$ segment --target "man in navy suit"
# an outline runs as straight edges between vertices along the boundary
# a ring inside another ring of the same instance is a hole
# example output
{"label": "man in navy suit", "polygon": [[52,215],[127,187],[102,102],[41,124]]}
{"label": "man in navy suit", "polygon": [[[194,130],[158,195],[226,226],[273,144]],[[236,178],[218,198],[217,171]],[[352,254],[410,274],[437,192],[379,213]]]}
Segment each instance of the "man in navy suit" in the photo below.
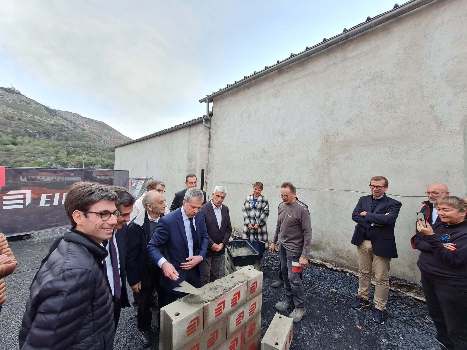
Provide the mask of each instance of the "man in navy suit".
{"label": "man in navy suit", "polygon": [[151,240],[148,245],[148,251],[151,262],[155,265],[160,267],[163,275],[161,285],[161,292],[159,296],[159,301],[162,307],[167,305],[183,296],[183,294],[172,290],[182,281],[186,281],[196,287],[201,287],[199,264],[205,259],[208,245],[208,238],[205,221],[205,217],[202,213],[198,213],[203,204],[204,196],[203,191],[196,189],[188,189],[185,194],[182,207],[164,216],[160,221]]}
{"label": "man in navy suit", "polygon": [[372,272],[374,272],[376,285],[375,287],[373,317],[376,323],[383,324],[387,315],[385,311],[389,290],[389,271],[391,258],[397,258],[397,252],[394,233],[394,227],[401,207],[401,203],[385,195],[388,188],[388,179],[382,176],[373,176],[370,181],[371,195],[361,197],[358,202],[352,214],[352,218],[357,224],[351,242],[358,247],[359,279],[359,286],[354,308],[359,309],[369,307],[369,290]]}
{"label": "man in navy suit", "polygon": [[130,214],[134,205],[135,199],[125,188],[119,187],[112,187],[112,189],[117,195],[116,207],[120,214],[117,218],[117,222],[112,239],[104,243],[108,254],[104,261],[106,268],[106,276],[112,293],[114,306],[114,313],[115,329],[117,327],[122,307],[130,307],[127,291],[126,284],[127,224],[130,220]]}

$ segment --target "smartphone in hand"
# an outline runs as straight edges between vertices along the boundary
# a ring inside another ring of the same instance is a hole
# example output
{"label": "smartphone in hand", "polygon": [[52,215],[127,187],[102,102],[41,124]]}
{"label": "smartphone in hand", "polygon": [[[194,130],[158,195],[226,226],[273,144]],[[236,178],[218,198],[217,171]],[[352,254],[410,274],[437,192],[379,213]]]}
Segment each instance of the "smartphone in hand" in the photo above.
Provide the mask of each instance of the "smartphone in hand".
{"label": "smartphone in hand", "polygon": [[424,213],[422,212],[417,212],[417,221],[423,220],[421,221],[426,222],[426,218]]}

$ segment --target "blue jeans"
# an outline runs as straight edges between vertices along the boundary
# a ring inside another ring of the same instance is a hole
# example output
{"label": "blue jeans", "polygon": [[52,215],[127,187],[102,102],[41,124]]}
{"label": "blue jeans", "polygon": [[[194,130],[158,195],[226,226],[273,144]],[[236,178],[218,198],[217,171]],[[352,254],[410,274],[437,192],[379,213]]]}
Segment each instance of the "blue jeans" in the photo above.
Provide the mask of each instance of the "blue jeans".
{"label": "blue jeans", "polygon": [[303,277],[302,272],[292,272],[292,261],[298,262],[301,254],[294,253],[285,249],[281,244],[279,252],[280,260],[280,265],[282,278],[285,284],[286,292],[286,296],[289,302],[294,304],[295,308],[303,308],[305,299],[304,294]]}

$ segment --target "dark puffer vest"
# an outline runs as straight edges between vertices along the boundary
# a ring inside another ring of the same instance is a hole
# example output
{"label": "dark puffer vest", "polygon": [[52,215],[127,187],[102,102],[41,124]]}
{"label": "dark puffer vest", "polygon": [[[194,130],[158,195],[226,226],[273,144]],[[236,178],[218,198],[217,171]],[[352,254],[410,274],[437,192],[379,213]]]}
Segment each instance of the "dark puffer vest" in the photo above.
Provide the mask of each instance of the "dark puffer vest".
{"label": "dark puffer vest", "polygon": [[19,336],[19,345],[21,350],[32,349],[80,349],[93,350],[113,349],[114,327],[112,298],[109,287],[102,269],[102,262],[107,254],[106,249],[92,241],[82,234],[76,231],[68,231],[46,259],[44,259],[30,287],[30,297],[27,304]]}

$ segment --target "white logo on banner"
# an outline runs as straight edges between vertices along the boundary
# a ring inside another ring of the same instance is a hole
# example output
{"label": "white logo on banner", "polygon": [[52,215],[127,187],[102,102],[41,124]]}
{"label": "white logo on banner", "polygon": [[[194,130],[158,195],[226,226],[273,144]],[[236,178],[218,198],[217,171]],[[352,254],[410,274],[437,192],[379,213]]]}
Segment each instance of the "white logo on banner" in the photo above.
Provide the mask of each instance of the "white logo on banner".
{"label": "white logo on banner", "polygon": [[6,193],[3,197],[3,209],[15,209],[27,207],[31,202],[31,190],[14,190]]}

